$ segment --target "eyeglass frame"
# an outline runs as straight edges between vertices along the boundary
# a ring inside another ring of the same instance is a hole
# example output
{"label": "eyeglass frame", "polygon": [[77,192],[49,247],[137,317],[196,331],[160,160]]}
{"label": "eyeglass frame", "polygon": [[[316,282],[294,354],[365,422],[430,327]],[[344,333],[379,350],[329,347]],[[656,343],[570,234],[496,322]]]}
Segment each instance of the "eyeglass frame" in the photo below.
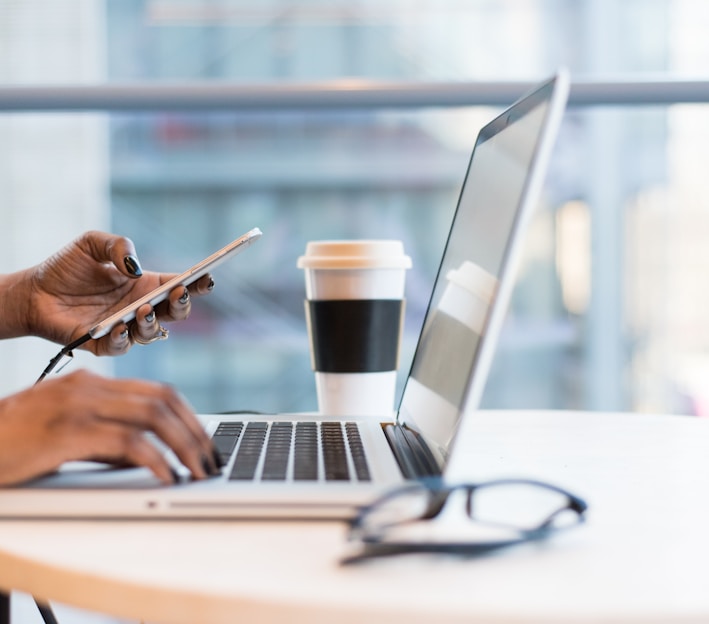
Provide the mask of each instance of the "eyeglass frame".
{"label": "eyeglass frame", "polygon": [[[346,565],[378,557],[402,554],[425,553],[442,553],[471,556],[479,555],[502,548],[543,539],[561,528],[553,526],[554,519],[564,511],[576,512],[576,526],[585,522],[585,516],[588,506],[585,500],[561,487],[540,480],[521,478],[502,478],[473,483],[446,484],[440,477],[423,479],[412,484],[397,488],[386,493],[371,503],[359,508],[357,515],[349,520],[348,541],[358,541],[363,547],[362,552],[342,558],[341,564]],[[517,532],[517,537],[483,542],[465,541],[442,542],[410,541],[387,541],[383,534],[388,528],[409,523],[433,520],[439,515],[454,492],[465,491],[466,495],[465,511],[468,518],[474,521],[472,513],[472,500],[475,492],[481,489],[500,485],[525,485],[537,487],[560,494],[566,498],[566,502],[533,528],[505,525]],[[368,515],[395,498],[420,489],[426,490],[429,496],[426,510],[415,518],[380,525],[378,534],[365,534],[364,524]]]}

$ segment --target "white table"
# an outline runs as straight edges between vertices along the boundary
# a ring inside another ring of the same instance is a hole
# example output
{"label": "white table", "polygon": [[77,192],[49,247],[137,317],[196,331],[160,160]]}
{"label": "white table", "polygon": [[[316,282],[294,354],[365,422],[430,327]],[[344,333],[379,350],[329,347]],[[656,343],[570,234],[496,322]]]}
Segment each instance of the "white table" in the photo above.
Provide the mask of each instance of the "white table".
{"label": "white table", "polygon": [[538,477],[565,486],[589,501],[588,524],[542,544],[517,547],[471,561],[442,556],[405,556],[342,569],[337,560],[344,551],[344,525],[327,522],[142,522],[4,521],[0,523],[0,588],[20,590],[45,599],[124,617],[168,624],[237,622],[340,623],[490,622],[494,623],[709,622],[709,421],[678,416],[529,411],[525,412],[482,412],[463,433],[465,452],[452,469],[476,479],[508,475]]}

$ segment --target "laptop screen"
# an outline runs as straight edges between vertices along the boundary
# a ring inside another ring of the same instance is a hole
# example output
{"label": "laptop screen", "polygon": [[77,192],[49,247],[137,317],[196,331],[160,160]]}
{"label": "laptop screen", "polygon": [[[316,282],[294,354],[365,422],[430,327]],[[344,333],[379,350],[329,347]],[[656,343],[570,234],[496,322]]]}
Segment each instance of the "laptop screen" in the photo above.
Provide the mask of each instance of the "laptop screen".
{"label": "laptop screen", "polygon": [[511,286],[511,257],[521,241],[517,239],[526,214],[537,202],[537,194],[530,184],[533,175],[543,176],[539,153],[549,130],[549,113],[555,84],[553,79],[514,105],[482,129],[478,136],[458,202],[457,208],[399,410],[399,423],[419,432],[442,466],[448,458],[450,447],[462,415],[477,408]]}

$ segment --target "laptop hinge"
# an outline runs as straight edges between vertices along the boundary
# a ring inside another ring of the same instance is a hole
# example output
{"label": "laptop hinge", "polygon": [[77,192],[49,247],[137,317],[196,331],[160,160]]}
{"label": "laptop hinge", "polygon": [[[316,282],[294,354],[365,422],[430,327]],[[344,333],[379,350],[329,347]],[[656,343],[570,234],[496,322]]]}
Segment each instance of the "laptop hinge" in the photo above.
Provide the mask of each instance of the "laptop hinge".
{"label": "laptop hinge", "polygon": [[404,425],[388,423],[383,425],[384,432],[396,459],[405,478],[415,480],[441,475],[441,471],[430,450],[419,434]]}

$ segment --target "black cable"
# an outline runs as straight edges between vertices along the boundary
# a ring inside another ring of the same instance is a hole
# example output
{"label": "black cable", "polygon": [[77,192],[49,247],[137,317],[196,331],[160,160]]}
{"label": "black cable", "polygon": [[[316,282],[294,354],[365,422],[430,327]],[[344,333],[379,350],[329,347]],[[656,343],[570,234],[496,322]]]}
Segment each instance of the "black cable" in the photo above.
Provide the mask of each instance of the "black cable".
{"label": "black cable", "polygon": [[[49,363],[35,383],[36,384],[43,380],[46,376],[54,370],[59,362],[65,357],[73,358],[73,349],[77,348],[91,339],[91,335],[87,333],[64,347],[60,351],[55,357],[51,359]],[[41,602],[33,597],[35,603],[45,624],[59,624],[49,604]],[[10,623],[9,614],[9,594],[7,600],[7,622]]]}
{"label": "black cable", "polygon": [[35,384],[41,381],[56,368],[57,364],[65,357],[69,358],[73,358],[73,350],[87,342],[92,338],[90,334],[86,333],[81,337],[62,348],[57,355],[52,358],[47,366],[37,380]]}

